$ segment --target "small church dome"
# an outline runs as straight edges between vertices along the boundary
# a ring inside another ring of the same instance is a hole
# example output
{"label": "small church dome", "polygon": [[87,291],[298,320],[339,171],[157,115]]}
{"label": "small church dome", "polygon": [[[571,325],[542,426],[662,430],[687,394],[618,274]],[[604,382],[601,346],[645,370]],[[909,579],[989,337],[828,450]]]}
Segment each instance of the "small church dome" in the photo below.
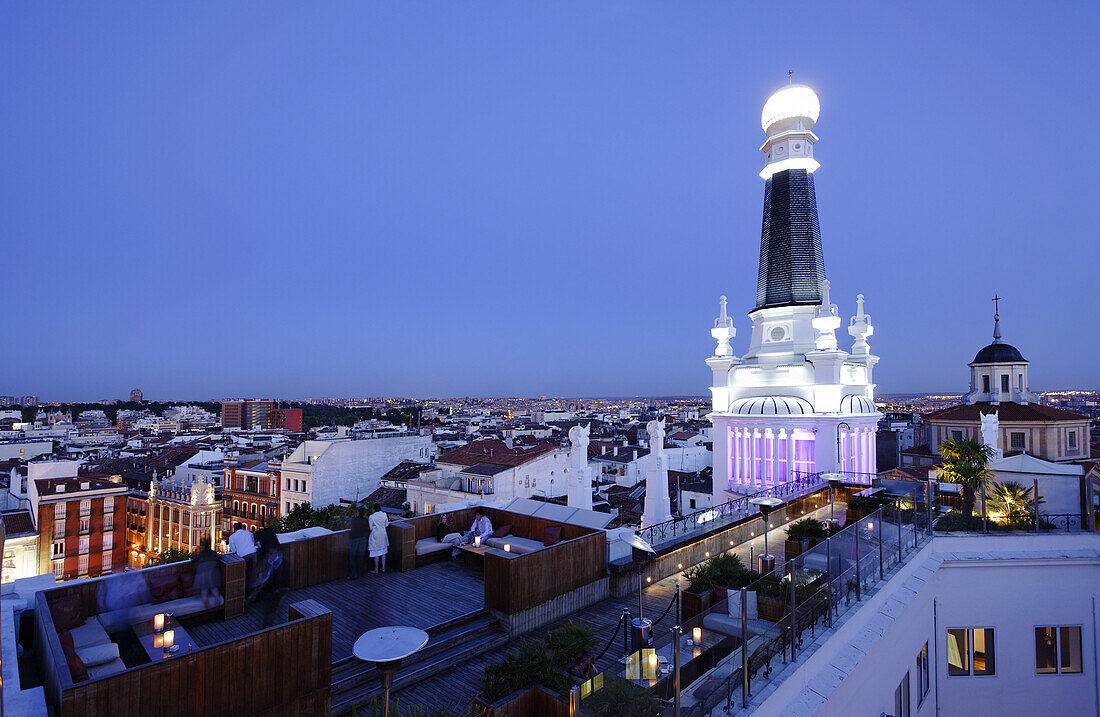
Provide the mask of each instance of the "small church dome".
{"label": "small church dome", "polygon": [[813,406],[806,400],[791,396],[769,396],[767,397],[752,397],[740,399],[731,404],[729,412],[740,415],[806,415],[814,413]]}
{"label": "small church dome", "polygon": [[972,363],[977,364],[1002,363],[1022,363],[1026,362],[1020,351],[1015,347],[1008,344],[995,342],[988,345],[980,350],[976,355]]}
{"label": "small church dome", "polygon": [[840,412],[856,414],[875,413],[877,409],[873,401],[862,395],[848,395],[841,398],[840,408]]}

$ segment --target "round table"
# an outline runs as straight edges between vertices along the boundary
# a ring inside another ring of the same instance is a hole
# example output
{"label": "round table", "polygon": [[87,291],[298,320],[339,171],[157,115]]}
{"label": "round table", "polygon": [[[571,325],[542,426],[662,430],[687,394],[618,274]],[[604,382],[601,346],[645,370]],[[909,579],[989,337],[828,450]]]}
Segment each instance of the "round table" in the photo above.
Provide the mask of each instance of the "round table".
{"label": "round table", "polygon": [[425,646],[429,638],[426,632],[417,628],[402,626],[390,626],[373,629],[363,634],[353,645],[353,655],[362,660],[376,663],[381,672],[384,694],[383,715],[389,715],[389,702],[393,673],[403,659],[413,654]]}

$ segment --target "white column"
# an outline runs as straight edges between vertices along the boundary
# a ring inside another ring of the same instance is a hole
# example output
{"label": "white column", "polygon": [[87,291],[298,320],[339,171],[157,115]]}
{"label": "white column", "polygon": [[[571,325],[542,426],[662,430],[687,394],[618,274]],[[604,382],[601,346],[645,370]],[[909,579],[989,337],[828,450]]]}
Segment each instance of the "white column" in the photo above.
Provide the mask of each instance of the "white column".
{"label": "white column", "polygon": [[[730,428],[725,422],[718,422],[714,427],[712,482],[712,501],[714,505],[726,502],[728,498],[725,491],[729,488],[730,480],[735,472],[731,467],[730,452]],[[681,505],[681,513],[686,512]]]}
{"label": "white column", "polygon": [[750,488],[755,489],[757,485],[758,467],[758,443],[757,439],[758,429],[754,427],[749,429],[749,466],[748,479]]}
{"label": "white column", "polygon": [[731,454],[729,459],[734,487],[735,490],[739,489],[741,481],[741,476],[740,459],[741,455],[740,450],[740,437],[739,428],[734,428],[730,429],[731,439],[730,437],[731,450]]}
{"label": "white column", "polygon": [[780,444],[779,439],[780,429],[772,429],[772,478],[771,485],[776,485],[782,482],[779,468]]}
{"label": "white column", "polygon": [[793,465],[794,459],[794,444],[795,442],[793,429],[788,429],[786,433],[786,453],[787,461],[786,466],[785,481],[790,482],[794,477],[794,469]]}

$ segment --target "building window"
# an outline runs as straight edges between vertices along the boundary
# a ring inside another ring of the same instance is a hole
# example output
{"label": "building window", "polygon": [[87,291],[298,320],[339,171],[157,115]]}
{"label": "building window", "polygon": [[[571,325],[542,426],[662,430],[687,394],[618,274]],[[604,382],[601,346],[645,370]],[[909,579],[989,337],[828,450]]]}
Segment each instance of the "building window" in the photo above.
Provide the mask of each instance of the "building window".
{"label": "building window", "polygon": [[112,572],[113,566],[113,558],[111,552],[103,552],[101,560],[101,573],[108,573]]}
{"label": "building window", "polygon": [[285,510],[288,515],[291,511],[291,505],[289,501],[285,501]]}
{"label": "building window", "polygon": [[52,565],[53,573],[56,579],[60,580],[64,579],[64,560],[53,560]]}
{"label": "building window", "polygon": [[692,510],[696,508],[696,499],[692,498],[690,499],[689,500],[689,506]]}
{"label": "building window", "polygon": [[79,539],[79,553],[84,554],[88,553],[90,549],[90,536],[81,536]]}
{"label": "building window", "polygon": [[52,546],[52,557],[56,558],[63,557],[65,552],[64,547],[64,540],[59,540],[57,541],[53,541]]}
{"label": "building window", "polygon": [[66,514],[66,503],[60,502],[55,504],[54,511],[54,515],[55,519],[61,519],[65,518]]}
{"label": "building window", "polygon": [[1076,450],[1077,446],[1077,431],[1069,431],[1068,433],[1067,440],[1068,448],[1072,450]]}
{"label": "building window", "polygon": [[994,629],[990,628],[947,629],[948,676],[995,675]]}
{"label": "building window", "polygon": [[983,383],[983,393],[990,393],[990,379],[989,375],[982,375]]}
{"label": "building window", "polygon": [[110,551],[113,546],[113,533],[105,533],[102,539],[102,549],[105,551]]}
{"label": "building window", "polygon": [[79,508],[79,514],[82,516],[86,516],[91,514],[91,499],[84,499],[80,501]]}
{"label": "building window", "polygon": [[953,440],[962,440],[963,436],[963,432],[960,430],[952,430],[951,435]]}
{"label": "building window", "polygon": [[1036,674],[1082,673],[1081,626],[1062,626],[1060,627],[1035,627],[1036,661]]}
{"label": "building window", "polygon": [[113,513],[114,509],[114,500],[115,500],[113,496],[108,496],[103,499],[103,505],[102,509],[104,513]]}
{"label": "building window", "polygon": [[90,517],[79,517],[79,533],[84,534],[90,533]]}
{"label": "building window", "polygon": [[910,717],[909,673],[907,671],[895,691],[895,698],[894,717]]}
{"label": "building window", "polygon": [[78,559],[78,575],[86,575],[88,572],[88,565],[89,561],[87,555],[81,555]]}
{"label": "building window", "polygon": [[930,686],[928,656],[928,643],[926,642],[917,656],[916,662],[918,682],[918,699],[917,706],[920,707],[926,696]]}
{"label": "building window", "polygon": [[1001,375],[1001,391],[1004,393],[1008,393],[1010,390],[1010,379],[1009,375]]}
{"label": "building window", "polygon": [[1023,384],[1023,374],[1018,374],[1018,389],[1022,392],[1024,387]]}
{"label": "building window", "polygon": [[108,513],[103,516],[103,530],[108,531],[113,530],[114,517],[113,513]]}
{"label": "building window", "polygon": [[1010,446],[1014,449],[1025,449],[1025,432],[1010,432]]}
{"label": "building window", "polygon": [[63,538],[66,532],[65,527],[65,520],[55,520],[53,526],[53,538]]}

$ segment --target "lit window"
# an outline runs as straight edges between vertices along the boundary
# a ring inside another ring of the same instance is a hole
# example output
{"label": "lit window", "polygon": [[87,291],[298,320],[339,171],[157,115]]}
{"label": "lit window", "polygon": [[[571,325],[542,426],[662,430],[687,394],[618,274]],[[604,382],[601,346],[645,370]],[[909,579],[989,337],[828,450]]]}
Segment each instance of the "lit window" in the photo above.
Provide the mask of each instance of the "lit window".
{"label": "lit window", "polygon": [[1064,626],[1062,627],[1035,627],[1036,663],[1036,674],[1082,673],[1081,626]]}
{"label": "lit window", "polygon": [[1014,449],[1025,449],[1025,432],[1010,432],[1010,446]]}
{"label": "lit window", "polygon": [[995,675],[994,629],[990,628],[947,629],[948,676],[987,675]]}

